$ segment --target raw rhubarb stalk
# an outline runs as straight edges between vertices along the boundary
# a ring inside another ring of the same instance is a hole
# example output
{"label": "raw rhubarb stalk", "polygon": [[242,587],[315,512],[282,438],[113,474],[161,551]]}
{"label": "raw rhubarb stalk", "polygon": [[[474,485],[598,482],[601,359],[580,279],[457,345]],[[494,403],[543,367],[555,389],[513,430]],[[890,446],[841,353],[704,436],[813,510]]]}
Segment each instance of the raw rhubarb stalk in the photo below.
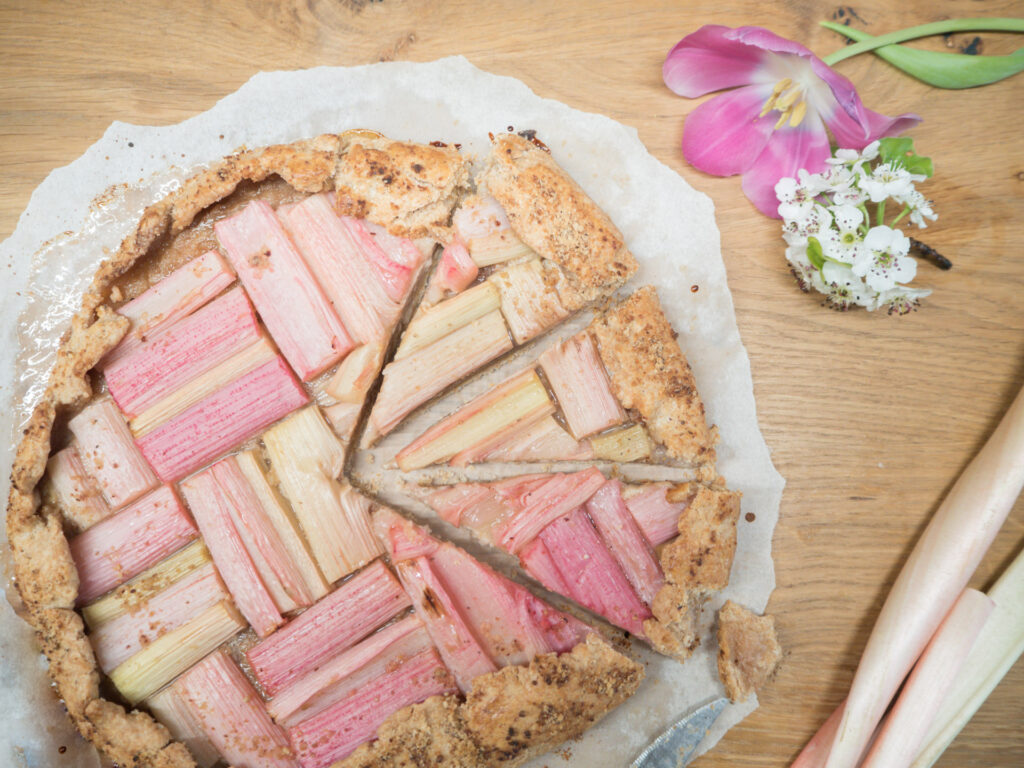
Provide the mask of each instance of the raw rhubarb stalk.
{"label": "raw rhubarb stalk", "polygon": [[569,596],[582,605],[607,618],[610,622],[643,638],[643,621],[651,616],[650,610],[640,600],[619,566],[611,555],[582,508],[577,508],[549,525],[539,534],[569,589]]}
{"label": "raw rhubarb stalk", "polygon": [[285,621],[261,577],[235,526],[230,508],[235,502],[219,483],[212,468],[189,478],[181,484],[180,488],[215,563],[240,611],[260,637],[265,637]]}
{"label": "raw rhubarb stalk", "polygon": [[421,308],[409,323],[395,356],[396,361],[406,357],[419,350],[429,346],[437,341],[483,317],[500,309],[500,298],[496,287],[488,282],[483,282],[457,295],[432,306]]}
{"label": "raw rhubarb stalk", "polygon": [[554,406],[536,372],[531,368],[500,384],[467,404],[429,429],[397,454],[396,461],[402,470],[407,471],[441,462],[482,445],[489,446],[492,440],[500,437],[524,421],[531,421],[554,412]]}
{"label": "raw rhubarb stalk", "polygon": [[454,676],[461,691],[468,692],[473,679],[480,675],[495,671],[497,666],[484,649],[479,639],[474,636],[461,609],[443,585],[429,559],[423,556],[398,563],[395,567],[404,588],[411,598],[416,613],[425,625],[446,666]]}
{"label": "raw rhubarb stalk", "polygon": [[95,629],[124,615],[136,611],[149,600],[182,579],[213,562],[202,540],[196,540],[126,582],[112,592],[82,607],[81,612],[89,627]]}
{"label": "raw rhubarb stalk", "polygon": [[670,486],[665,483],[645,484],[639,492],[630,495],[625,500],[626,505],[637,523],[641,531],[652,547],[657,547],[673,538],[679,534],[679,518],[689,505],[689,502],[669,502],[667,496]]}
{"label": "raw rhubarb stalk", "polygon": [[294,768],[297,764],[283,730],[272,721],[258,693],[226,652],[218,651],[202,661],[175,682],[174,689],[188,705],[193,716],[201,725],[210,740],[229,764],[251,768]]}
{"label": "raw rhubarb stalk", "polygon": [[546,416],[519,429],[505,436],[478,459],[493,462],[538,461],[561,460],[569,461],[578,460],[588,460],[596,457],[589,441],[577,441],[551,416]]}
{"label": "raw rhubarb stalk", "polygon": [[390,571],[378,560],[342,584],[333,592],[291,621],[278,631],[249,649],[246,654],[254,674],[268,695],[274,695],[305,673],[320,666],[329,659],[349,647],[411,604],[409,598]]}
{"label": "raw rhubarb stalk", "polygon": [[147,698],[145,705],[157,720],[167,727],[172,737],[186,746],[200,768],[210,768],[221,759],[220,754],[210,741],[199,722],[193,715],[188,705],[177,692],[173,686],[169,686]]}
{"label": "raw rhubarb stalk", "polygon": [[70,550],[79,574],[79,603],[88,602],[133,577],[197,537],[198,531],[173,490],[168,486],[162,486],[155,491],[75,537],[70,543]]}
{"label": "raw rhubarb stalk", "polygon": [[336,400],[345,403],[361,404],[379,372],[384,350],[382,343],[360,345],[344,359],[324,388],[325,392]]}
{"label": "raw rhubarb stalk", "polygon": [[646,431],[641,424],[633,424],[628,426],[617,429],[601,434],[592,436],[589,441],[594,457],[601,460],[620,462],[632,462],[648,458],[652,451],[652,444]]}
{"label": "raw rhubarb stalk", "polygon": [[581,439],[624,422],[627,417],[612,392],[607,373],[589,334],[583,333],[545,351],[538,361],[556,397],[567,424],[575,437]]}
{"label": "raw rhubarb stalk", "polygon": [[123,697],[132,704],[136,704],[151,695],[246,627],[245,621],[228,601],[221,601],[203,612],[182,626],[159,637],[111,672],[109,677]]}
{"label": "raw rhubarb stalk", "polygon": [[412,241],[389,234],[384,228],[365,220],[342,216],[342,221],[365,256],[378,272],[388,295],[395,302],[402,302],[411,286],[412,280],[423,261],[423,254]]}
{"label": "raw rhubarb stalk", "polygon": [[371,681],[353,694],[317,715],[302,722],[288,730],[288,736],[303,768],[324,768],[352,753],[359,745],[373,738],[378,728],[392,713],[433,696],[453,692],[455,688],[435,650],[427,650],[408,660],[397,668]]}
{"label": "raw rhubarb stalk", "polygon": [[664,577],[661,568],[650,547],[622,499],[622,484],[618,479],[612,479],[605,483],[586,503],[586,511],[619,566],[643,603],[650,606],[664,583]]}
{"label": "raw rhubarb stalk", "polygon": [[591,468],[577,473],[551,475],[541,484],[527,492],[520,499],[515,514],[495,530],[495,539],[499,546],[514,554],[538,535],[542,530],[556,519],[583,505],[606,481],[599,470]]}
{"label": "raw rhubarb stalk", "polygon": [[466,242],[474,262],[481,268],[525,256],[533,255],[533,251],[521,241],[512,229],[505,211],[495,199],[487,194],[468,198],[453,215],[453,224],[459,236]]}
{"label": "raw rhubarb stalk", "polygon": [[85,530],[110,515],[112,511],[103,496],[99,487],[86,471],[76,447],[71,445],[55,453],[48,459],[46,472],[51,489],[65,519],[77,531]]}
{"label": "raw rhubarb stalk", "polygon": [[330,584],[381,554],[379,546],[371,532],[368,514],[368,501],[337,480],[341,474],[345,456],[343,446],[314,405],[300,411],[263,434],[263,440],[284,496],[289,500],[319,566]]}
{"label": "raw rhubarb stalk", "polygon": [[75,439],[85,471],[97,482],[110,506],[116,510],[138,498],[158,484],[157,477],[136,446],[125,421],[113,400],[102,400],[90,404],[68,421],[68,426]]}
{"label": "raw rhubarb stalk", "polygon": [[952,683],[993,610],[994,604],[990,598],[977,590],[965,589],[932,638],[914,667],[883,724],[874,744],[862,764],[863,768],[905,768],[910,765]]}
{"label": "raw rhubarb stalk", "polygon": [[135,349],[144,342],[152,339],[211,300],[235,280],[235,275],[218,251],[211,250],[175,270],[134,299],[117,308],[117,312],[131,320],[131,329],[118,345],[103,358],[102,366],[109,365]]}
{"label": "raw rhubarb stalk", "polygon": [[310,268],[353,340],[358,344],[381,343],[397,316],[401,305],[389,296],[381,276],[330,202],[329,195],[313,195],[292,208],[281,217]]}
{"label": "raw rhubarb stalk", "polygon": [[443,292],[459,293],[472,285],[478,274],[479,270],[478,266],[471,257],[464,242],[456,236],[444,249],[436,273],[436,283],[437,289]]}
{"label": "raw rhubarb stalk", "polygon": [[799,754],[790,768],[824,768],[828,758],[828,754],[841,720],[845,706],[845,699],[833,712]]}
{"label": "raw rhubarb stalk", "polygon": [[487,282],[493,282],[499,290],[501,298],[501,310],[517,344],[521,344],[531,339],[565,319],[569,314],[562,304],[556,291],[548,287],[540,260],[533,259],[513,264],[490,276]]}
{"label": "raw rhubarb stalk", "polygon": [[872,733],[909,670],[968,581],[1012,507],[1024,484],[1024,390],[1021,391],[987,443],[959,478],[927,526],[892,587],[866,646],[847,700],[847,706],[827,763],[828,768],[855,768],[861,758]]}
{"label": "raw rhubarb stalk", "polygon": [[106,366],[104,372],[108,387],[114,400],[129,419],[134,418],[170,394],[219,365],[260,339],[261,332],[254,312],[242,288],[236,287],[172,326],[163,333],[141,344],[131,353]]}
{"label": "raw rhubarb stalk", "polygon": [[303,381],[309,380],[341,359],[352,347],[351,338],[270,206],[261,200],[252,201],[242,212],[216,222],[215,231],[239,277],[282,353]]}
{"label": "raw rhubarb stalk", "polygon": [[276,358],[250,372],[138,439],[138,446],[165,482],[174,482],[257,434],[275,421],[308,402],[308,396],[281,358]]}
{"label": "raw rhubarb stalk", "polygon": [[495,310],[408,356],[394,361],[385,368],[382,386],[370,418],[378,434],[387,434],[415,409],[458,380],[513,348],[501,313]]}
{"label": "raw rhubarb stalk", "polygon": [[103,624],[89,634],[99,667],[108,673],[160,636],[183,625],[192,618],[222,600],[231,599],[211,562],[195,570],[129,612]]}
{"label": "raw rhubarb stalk", "polygon": [[414,614],[385,627],[294,681],[268,703],[268,710],[277,721],[287,726],[313,716],[350,694],[364,683],[384,673],[389,666],[396,667],[405,659],[433,647],[424,625]]}

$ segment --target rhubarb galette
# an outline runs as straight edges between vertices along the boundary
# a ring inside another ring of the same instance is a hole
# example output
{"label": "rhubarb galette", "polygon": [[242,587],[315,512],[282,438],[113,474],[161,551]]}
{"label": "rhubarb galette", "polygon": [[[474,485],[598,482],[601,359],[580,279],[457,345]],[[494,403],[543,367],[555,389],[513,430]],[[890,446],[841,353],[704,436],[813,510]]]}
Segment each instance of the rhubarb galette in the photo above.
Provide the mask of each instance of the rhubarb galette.
{"label": "rhubarb galette", "polygon": [[[598,312],[585,331],[543,352],[538,362],[436,425],[398,455],[401,467],[543,459],[605,462],[575,473],[535,474],[446,486],[442,476],[414,493],[449,522],[514,555],[534,580],[673,656],[684,660],[699,641],[695,621],[709,593],[728,583],[739,503],[714,473],[714,441],[689,368],[651,288],[604,308],[637,267],[613,223],[539,146],[517,135],[498,136],[480,174],[454,147],[398,142],[364,130],[233,155],[145,211],[135,231],[100,269],[61,345],[56,366],[17,451],[7,521],[17,585],[69,714],[83,735],[121,766],[357,766],[512,766],[578,735],[637,690],[644,672],[579,615],[567,613],[354,486],[346,467],[357,447],[379,441],[419,408],[581,312]],[[614,463],[693,468],[693,482],[624,484],[611,475]]]}

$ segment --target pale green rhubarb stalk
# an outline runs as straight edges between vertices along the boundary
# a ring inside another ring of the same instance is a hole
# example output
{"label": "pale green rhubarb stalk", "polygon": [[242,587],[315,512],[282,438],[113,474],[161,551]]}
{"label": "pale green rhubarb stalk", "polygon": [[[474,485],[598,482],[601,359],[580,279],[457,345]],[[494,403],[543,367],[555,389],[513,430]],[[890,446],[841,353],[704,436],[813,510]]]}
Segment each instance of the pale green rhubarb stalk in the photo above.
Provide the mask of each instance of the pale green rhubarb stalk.
{"label": "pale green rhubarb stalk", "polygon": [[1020,392],[992,436],[957,481],[929,523],[896,580],[878,618],[859,665],[847,701],[847,705],[826,768],[856,768],[875,729],[904,678],[967,583],[1002,524],[1024,484],[1024,391]]}
{"label": "pale green rhubarb stalk", "polygon": [[122,415],[112,400],[104,399],[90,404],[68,422],[69,429],[74,437],[84,469],[97,483],[110,507],[116,510],[135,500],[158,485],[158,479],[135,443]]}
{"label": "pale green rhubarb stalk", "polygon": [[439,303],[421,308],[413,318],[405,332],[395,356],[396,361],[404,358],[419,350],[429,346],[452,333],[487,315],[491,314],[500,309],[500,296],[496,287],[487,281]]}
{"label": "pale green rhubarb stalk", "polygon": [[594,343],[589,334],[584,332],[546,350],[539,358],[538,362],[557,400],[562,413],[574,437],[579,440],[596,433],[621,424],[626,421],[626,414],[613,394],[608,376]]}
{"label": "pale green rhubarb stalk", "polygon": [[379,546],[370,530],[367,503],[359,495],[336,479],[341,476],[345,455],[343,446],[316,406],[312,405],[294,414],[263,434],[263,440],[281,491],[291,504],[319,567],[330,584],[380,555]]}
{"label": "pale green rhubarb stalk", "polygon": [[550,288],[545,278],[544,270],[539,257],[525,261],[514,263],[491,275],[488,280],[496,285],[500,294],[501,310],[517,344],[522,344],[564,320],[570,314],[562,304],[556,291]]}
{"label": "pale green rhubarb stalk", "polygon": [[61,509],[62,515],[76,531],[81,531],[108,517],[112,511],[96,482],[86,471],[80,455],[75,445],[71,445],[51,455],[47,463],[46,474],[49,488]]}
{"label": "pale green rhubarb stalk", "polygon": [[646,429],[641,424],[632,424],[620,428],[607,431],[590,437],[589,442],[593,455],[596,459],[623,463],[638,461],[649,458],[654,448]]}

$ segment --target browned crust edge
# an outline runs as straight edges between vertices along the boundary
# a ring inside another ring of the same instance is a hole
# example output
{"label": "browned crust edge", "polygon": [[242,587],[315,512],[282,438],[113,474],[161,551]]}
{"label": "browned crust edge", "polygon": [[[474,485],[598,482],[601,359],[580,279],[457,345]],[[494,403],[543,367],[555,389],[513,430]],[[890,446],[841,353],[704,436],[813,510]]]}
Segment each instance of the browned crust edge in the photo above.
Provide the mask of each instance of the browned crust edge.
{"label": "browned crust edge", "polygon": [[609,296],[637,271],[639,265],[627,248],[622,234],[607,215],[555,161],[550,154],[524,138],[514,134],[502,134],[492,138],[493,148],[485,167],[477,179],[478,186],[484,189],[502,205],[515,232],[534,251],[560,268],[561,278],[556,286],[563,306],[571,313],[594,301]]}
{"label": "browned crust edge", "polygon": [[[291,144],[242,151],[187,180],[179,189],[145,209],[134,231],[127,236],[116,253],[99,267],[62,341],[47,387],[24,429],[13,463],[6,523],[13,559],[15,584],[25,605],[25,618],[34,628],[49,662],[49,672],[71,718],[81,734],[117,764],[168,768],[195,765],[186,748],[172,740],[166,729],[145,712],[127,712],[120,705],[99,697],[99,673],[80,615],[74,611],[79,579],[56,511],[41,507],[37,486],[45,470],[54,423],[59,413],[81,407],[93,395],[88,373],[128,330],[129,321],[106,306],[114,282],[164,237],[176,235],[189,226],[200,212],[231,194],[242,181],[260,182],[275,174],[298,191],[313,193],[339,188],[351,210],[408,237],[441,236],[451,210],[469,182],[465,163],[455,150],[395,142],[370,131],[353,131],[338,135],[329,134]],[[390,157],[388,184],[367,163],[354,161],[370,148],[375,157]],[[386,205],[381,187],[395,186],[394,198]]]}
{"label": "browned crust edge", "polygon": [[727,600],[718,613],[719,624],[718,633],[719,648],[718,657],[718,671],[729,698],[733,701],[744,701],[774,676],[782,660],[783,652],[777,637],[774,617],[767,615],[759,616],[743,606]]}
{"label": "browned crust edge", "polygon": [[705,411],[692,371],[652,286],[644,286],[594,320],[589,327],[611,380],[613,392],[623,406],[639,412],[651,436],[666,449],[670,456],[699,468],[702,481],[713,481],[718,430],[707,425]]}

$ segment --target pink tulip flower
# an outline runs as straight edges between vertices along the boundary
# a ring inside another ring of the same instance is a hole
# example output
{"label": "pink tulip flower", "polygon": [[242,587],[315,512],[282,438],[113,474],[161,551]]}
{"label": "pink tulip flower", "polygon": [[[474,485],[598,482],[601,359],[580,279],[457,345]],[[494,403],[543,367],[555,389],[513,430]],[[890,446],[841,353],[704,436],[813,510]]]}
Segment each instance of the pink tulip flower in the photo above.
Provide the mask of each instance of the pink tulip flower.
{"label": "pink tulip flower", "polygon": [[831,152],[826,125],[840,148],[860,149],[880,137],[901,133],[921,121],[912,113],[890,118],[865,108],[850,80],[837,73],[805,47],[759,27],[732,28],[708,24],[680,41],[669,53],[663,67],[664,82],[674,92],[691,99],[719,89],[733,89],[702,104],[687,116],[682,144],[685,159],[697,169],[719,176],[743,174],[743,191],[762,213],[777,218],[778,202],[773,188],[780,178],[795,177],[801,168],[813,173],[822,171]]}

